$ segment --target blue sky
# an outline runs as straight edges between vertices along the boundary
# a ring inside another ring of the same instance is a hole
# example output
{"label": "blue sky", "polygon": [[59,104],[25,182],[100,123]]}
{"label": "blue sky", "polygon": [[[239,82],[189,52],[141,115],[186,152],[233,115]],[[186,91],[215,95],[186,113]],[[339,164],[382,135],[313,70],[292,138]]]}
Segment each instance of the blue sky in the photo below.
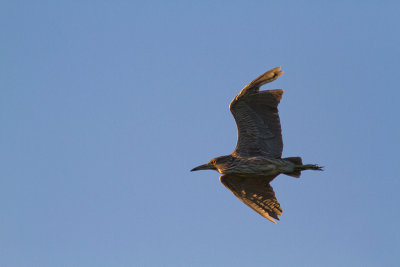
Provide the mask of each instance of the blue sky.
{"label": "blue sky", "polygon": [[[0,10],[1,39],[0,46],[0,176],[0,266],[386,266],[397,266],[400,259],[399,158],[399,113],[400,5],[394,1],[206,1],[199,2],[159,1],[3,1]],[[227,106],[243,86],[265,71],[281,65],[285,75],[262,89],[281,88],[285,90],[280,106],[284,143],[283,156],[302,156],[305,163],[317,163],[326,167],[324,172],[304,172],[300,180],[281,175],[271,183],[284,211],[280,222],[275,226],[241,203],[219,181],[219,173],[208,171],[189,173],[190,169],[215,157],[231,153],[236,143],[236,126]]]}

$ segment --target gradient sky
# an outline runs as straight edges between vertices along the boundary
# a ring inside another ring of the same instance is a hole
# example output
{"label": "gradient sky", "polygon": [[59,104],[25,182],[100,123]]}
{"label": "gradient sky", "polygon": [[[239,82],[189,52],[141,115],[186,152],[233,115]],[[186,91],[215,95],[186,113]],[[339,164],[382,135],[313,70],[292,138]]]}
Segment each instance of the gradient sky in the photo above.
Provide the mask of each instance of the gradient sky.
{"label": "gradient sky", "polygon": [[[201,1],[3,1],[0,10],[0,123],[0,266],[344,266],[398,266],[400,259],[400,209],[399,116],[400,4],[396,1],[259,1]],[[280,65],[285,72],[276,82],[266,85],[263,89],[283,88],[285,92],[280,107],[284,144],[283,156],[302,156],[304,163],[318,163],[327,169],[323,172],[304,172],[300,180],[281,175],[271,183],[284,212],[277,226],[260,216],[242,203],[219,182],[219,174],[211,171],[191,173],[190,169],[220,155],[231,154],[236,142],[236,125],[228,109],[229,103],[245,84],[267,70]]]}

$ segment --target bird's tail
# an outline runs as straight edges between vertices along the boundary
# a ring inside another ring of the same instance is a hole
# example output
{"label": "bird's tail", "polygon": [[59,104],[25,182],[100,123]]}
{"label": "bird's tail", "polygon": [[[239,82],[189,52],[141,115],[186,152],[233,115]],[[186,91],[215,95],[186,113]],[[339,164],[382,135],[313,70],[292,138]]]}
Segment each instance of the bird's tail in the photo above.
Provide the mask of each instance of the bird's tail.
{"label": "bird's tail", "polygon": [[284,158],[284,160],[286,160],[293,163],[293,164],[298,165],[303,165],[302,160],[302,158],[300,157],[287,157],[289,158]]}
{"label": "bird's tail", "polygon": [[[286,160],[296,165],[297,168],[297,166],[301,166],[303,165],[301,157],[288,157],[283,159]],[[301,175],[301,170],[300,170],[296,168],[295,169],[294,171],[289,173],[284,173],[287,175],[295,178],[299,178]]]}

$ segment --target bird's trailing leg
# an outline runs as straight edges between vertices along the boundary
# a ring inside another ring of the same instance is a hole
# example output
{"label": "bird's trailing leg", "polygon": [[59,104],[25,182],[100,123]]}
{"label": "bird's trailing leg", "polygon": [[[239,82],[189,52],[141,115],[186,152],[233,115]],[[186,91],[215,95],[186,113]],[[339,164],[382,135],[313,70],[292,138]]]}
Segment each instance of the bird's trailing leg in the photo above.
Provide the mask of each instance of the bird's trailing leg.
{"label": "bird's trailing leg", "polygon": [[315,164],[305,164],[307,165],[303,165],[296,167],[296,169],[301,170],[316,170],[323,171],[323,167],[319,166]]}
{"label": "bird's trailing leg", "polygon": [[299,178],[301,175],[301,171],[308,170],[317,170],[322,171],[323,169],[323,167],[313,164],[309,164],[303,165],[300,157],[292,157],[288,158],[283,158],[286,160],[291,162],[295,164],[294,170],[290,172],[283,173],[292,177]]}

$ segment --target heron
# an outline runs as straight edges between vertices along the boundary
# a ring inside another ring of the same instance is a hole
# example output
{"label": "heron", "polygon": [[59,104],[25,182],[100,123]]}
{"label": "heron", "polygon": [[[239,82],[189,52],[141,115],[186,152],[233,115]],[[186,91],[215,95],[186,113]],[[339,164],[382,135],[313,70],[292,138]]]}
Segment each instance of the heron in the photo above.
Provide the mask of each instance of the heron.
{"label": "heron", "polygon": [[278,112],[278,106],[283,94],[283,89],[277,89],[260,91],[260,87],[275,80],[284,73],[280,67],[276,67],[264,73],[245,86],[230,104],[229,108],[236,122],[238,134],[236,148],[232,154],[214,158],[207,163],[194,168],[190,171],[207,170],[216,170],[221,174],[220,181],[239,199],[262,216],[274,223],[282,214],[282,209],[270,184],[279,174],[284,174],[292,177],[299,178],[303,170],[324,170],[321,166],[314,164],[307,164],[303,165],[301,157],[290,157],[282,158],[283,143],[282,139],[280,119]]}

